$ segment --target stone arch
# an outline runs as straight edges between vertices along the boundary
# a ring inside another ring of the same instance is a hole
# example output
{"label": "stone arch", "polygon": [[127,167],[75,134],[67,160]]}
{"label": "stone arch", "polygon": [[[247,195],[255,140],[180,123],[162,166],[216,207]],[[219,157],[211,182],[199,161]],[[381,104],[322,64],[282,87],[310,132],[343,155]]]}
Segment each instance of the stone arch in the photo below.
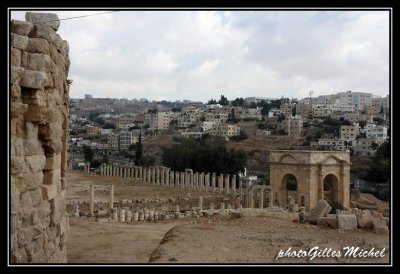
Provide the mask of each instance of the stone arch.
{"label": "stone arch", "polygon": [[332,173],[328,173],[328,174],[324,176],[322,183],[323,183],[323,198],[331,204],[331,205],[335,203],[340,203],[340,196],[339,189],[340,191],[339,181],[338,177],[334,174]]}
{"label": "stone arch", "polygon": [[298,193],[299,187],[299,182],[297,178],[300,177],[293,174],[295,173],[289,171],[282,177],[281,182],[281,202],[283,202],[283,205],[286,205],[288,201],[289,197],[290,197],[294,198],[297,203],[298,197],[299,191]]}
{"label": "stone arch", "polygon": [[[291,194],[298,205],[305,206],[307,210],[312,210],[316,205],[319,199],[323,199],[330,195],[329,199],[341,204],[342,207],[350,207],[350,153],[347,151],[310,151],[287,150],[283,151],[270,151],[270,175],[271,193],[274,195],[272,201],[278,206],[286,206],[288,203],[287,199],[288,195],[287,182],[288,174],[292,174],[297,179],[297,194]],[[327,195],[324,195],[323,184],[325,177],[329,179],[332,189]]]}
{"label": "stone arch", "polygon": [[279,159],[280,164],[281,163],[285,162],[290,163],[297,163],[298,161],[294,156],[288,153],[283,154]]}

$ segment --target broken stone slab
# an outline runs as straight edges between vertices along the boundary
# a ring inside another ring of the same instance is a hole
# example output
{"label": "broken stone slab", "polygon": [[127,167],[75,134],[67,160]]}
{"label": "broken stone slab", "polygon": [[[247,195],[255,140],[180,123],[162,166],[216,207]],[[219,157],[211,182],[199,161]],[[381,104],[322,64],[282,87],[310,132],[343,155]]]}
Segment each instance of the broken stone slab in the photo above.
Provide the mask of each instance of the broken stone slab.
{"label": "broken stone slab", "polygon": [[353,230],[357,229],[357,219],[355,215],[346,215],[340,214],[342,215],[337,215],[338,227],[339,229],[346,230]]}
{"label": "broken stone slab", "polygon": [[42,25],[50,27],[54,30],[57,31],[60,25],[60,21],[57,14],[49,13],[40,13],[26,12],[25,15],[25,20],[34,24]]}
{"label": "broken stone slab", "polygon": [[388,234],[389,232],[388,226],[376,226],[378,227],[374,227],[374,232],[375,232],[379,234]]}
{"label": "broken stone slab", "polygon": [[316,207],[313,209],[308,217],[308,221],[312,224],[317,224],[317,222],[318,218],[322,217],[326,217],[327,215],[331,210],[332,209],[328,202],[324,200],[319,200],[317,203]]}
{"label": "broken stone slab", "polygon": [[363,229],[368,228],[373,228],[372,215],[368,212],[369,213],[364,213],[358,214],[356,215],[357,219],[357,225],[358,227]]}

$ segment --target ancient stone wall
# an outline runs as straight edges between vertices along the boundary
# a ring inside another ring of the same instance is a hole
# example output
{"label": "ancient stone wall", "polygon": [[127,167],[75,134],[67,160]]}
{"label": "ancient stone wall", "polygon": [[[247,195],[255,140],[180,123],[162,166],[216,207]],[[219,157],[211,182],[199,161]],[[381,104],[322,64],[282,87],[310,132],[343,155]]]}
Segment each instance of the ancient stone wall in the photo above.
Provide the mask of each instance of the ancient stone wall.
{"label": "ancient stone wall", "polygon": [[65,202],[66,182],[65,177],[67,154],[68,119],[69,97],[69,84],[67,78],[70,63],[69,58],[69,46],[56,32],[60,24],[57,15],[53,14],[27,13],[25,17],[26,21],[12,20],[10,24],[10,84],[9,88],[10,100],[10,152],[11,156],[10,175],[10,237],[11,242],[10,259],[11,263],[66,263],[66,244],[69,228]]}

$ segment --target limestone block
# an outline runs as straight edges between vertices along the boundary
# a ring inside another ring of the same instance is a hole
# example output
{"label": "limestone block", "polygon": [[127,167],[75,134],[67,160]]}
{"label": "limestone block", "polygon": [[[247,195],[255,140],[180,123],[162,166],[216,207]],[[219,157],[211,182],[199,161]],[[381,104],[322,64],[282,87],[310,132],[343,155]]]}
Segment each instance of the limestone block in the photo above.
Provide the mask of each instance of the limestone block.
{"label": "limestone block", "polygon": [[42,143],[37,139],[24,139],[23,142],[24,150],[24,154],[27,156],[42,154],[43,154],[43,152]]}
{"label": "limestone block", "polygon": [[29,168],[29,169],[31,172],[35,172],[42,171],[46,163],[46,159],[45,155],[41,154],[43,155],[38,155],[26,156],[25,159]]}
{"label": "limestone block", "polygon": [[49,170],[53,170],[61,167],[61,154],[56,154],[58,155],[51,156],[46,158],[46,163],[44,169],[44,170],[48,171]]}
{"label": "limestone block", "polygon": [[16,175],[11,175],[11,184],[12,184],[16,187],[19,192],[23,192],[29,190],[33,190],[39,187],[42,183],[43,177],[43,172],[39,172],[37,173],[28,174],[24,173],[20,173]]}
{"label": "limestone block", "polygon": [[327,216],[331,209],[331,206],[324,200],[319,200],[317,203],[316,207],[313,209],[308,217],[308,221],[312,224],[317,224],[317,222],[318,218]]}
{"label": "limestone block", "polygon": [[10,40],[11,47],[22,50],[26,50],[28,43],[28,38],[29,37],[20,35],[13,33],[11,33]]}
{"label": "limestone block", "polygon": [[43,184],[45,184],[47,185],[60,183],[61,179],[61,170],[60,168],[49,171],[44,171],[43,174],[44,172]]}
{"label": "limestone block", "polygon": [[43,185],[41,186],[42,190],[42,198],[45,200],[49,201],[53,199],[57,196],[58,192],[57,191],[57,186],[56,184],[52,184],[50,185]]}
{"label": "limestone block", "polygon": [[23,157],[19,156],[15,156],[11,157],[11,175],[15,175],[16,174],[25,172],[26,166],[25,162]]}
{"label": "limestone block", "polygon": [[62,69],[65,65],[65,59],[63,55],[58,52],[56,47],[50,45],[50,50],[49,48],[50,55],[55,64],[59,66],[54,68],[58,68],[62,73],[62,74],[64,73]]}
{"label": "limestone block", "polygon": [[26,128],[25,134],[25,138],[28,139],[37,139],[38,137],[38,125],[34,124],[30,122],[26,122],[28,123],[25,123],[25,130]]}
{"label": "limestone block", "polygon": [[47,109],[45,106],[41,106],[29,105],[28,109],[27,110],[24,115],[24,118],[26,122],[31,122],[37,124],[45,124],[47,121]]}
{"label": "limestone block", "polygon": [[24,52],[24,55],[22,59],[22,66],[26,69],[37,71],[48,71],[50,68],[52,60],[51,60],[50,56],[46,54],[36,53],[32,53]]}
{"label": "limestone block", "polygon": [[14,33],[19,34],[17,35],[27,36],[29,35],[34,26],[31,22],[29,22],[18,20],[11,20],[10,27],[11,32]]}
{"label": "limestone block", "polygon": [[15,48],[11,48],[10,56],[11,66],[17,66],[17,67],[21,66],[21,52],[20,50]]}
{"label": "limestone block", "polygon": [[19,84],[24,75],[24,69],[22,67],[12,66],[11,65],[10,76],[10,84]]}
{"label": "limestone block", "polygon": [[383,226],[387,226],[387,224],[386,220],[384,220],[377,218],[372,218],[373,227],[375,228],[376,227]]}
{"label": "limestone block", "polygon": [[35,207],[39,206],[41,204],[42,200],[42,192],[41,188],[37,188],[36,190],[29,191],[31,198],[32,206]]}
{"label": "limestone block", "polygon": [[39,128],[39,136],[41,140],[46,140],[61,139],[61,138],[63,135],[62,123],[59,122],[49,123],[45,125],[41,125]]}
{"label": "limestone block", "polygon": [[34,53],[38,53],[49,54],[49,52],[50,46],[48,41],[44,39],[38,38],[29,38],[28,40],[28,44],[26,50],[27,52]]}
{"label": "limestone block", "polygon": [[357,229],[357,219],[355,215],[344,215],[340,214],[342,215],[337,215],[338,224],[338,228],[340,229],[347,230],[353,230]]}
{"label": "limestone block", "polygon": [[47,13],[26,12],[25,15],[25,21],[33,23],[39,25],[43,25],[51,28],[56,31],[57,31],[60,25],[60,21],[57,14]]}
{"label": "limestone block", "polygon": [[25,250],[29,256],[31,256],[36,253],[40,251],[42,249],[42,245],[38,240],[34,240],[30,242],[25,246]]}
{"label": "limestone block", "polygon": [[21,138],[15,137],[17,138],[11,138],[11,142],[10,140],[11,145],[11,149],[10,154],[12,156],[23,156],[24,154],[24,148],[23,139]]}
{"label": "limestone block", "polygon": [[[19,118],[28,110],[28,106],[27,104],[23,104],[18,102],[11,102],[11,118]],[[13,131],[13,127],[11,130],[11,134],[13,135],[17,134],[15,130],[15,134]],[[19,136],[21,135],[16,135]]]}
{"label": "limestone block", "polygon": [[357,224],[358,228],[371,228],[373,227],[372,216],[369,212],[367,213],[358,214],[356,215],[357,219]]}
{"label": "limestone block", "polygon": [[47,78],[46,73],[41,71],[25,70],[21,82],[20,80],[20,85],[24,87],[36,89],[42,89],[46,83],[47,82]]}
{"label": "limestone block", "polygon": [[17,100],[21,98],[21,87],[18,85],[13,84],[12,86],[11,84],[10,94],[10,98],[13,100]]}
{"label": "limestone block", "polygon": [[47,111],[47,121],[50,123],[58,123],[61,127],[62,121],[62,113],[57,109],[53,107],[54,108],[48,108]]}
{"label": "limestone block", "polygon": [[31,263],[42,263],[47,262],[47,259],[46,254],[45,254],[43,249],[41,249],[37,252],[32,254],[31,257]]}
{"label": "limestone block", "polygon": [[62,49],[62,50],[65,54],[67,57],[69,54],[69,45],[67,41],[65,40],[63,40]]}
{"label": "limestone block", "polygon": [[26,227],[20,227],[17,236],[17,242],[19,246],[24,246],[30,242],[31,242],[34,236],[33,226],[30,226]]}
{"label": "limestone block", "polygon": [[379,234],[388,234],[389,232],[388,226],[377,226],[379,227],[374,227],[374,232],[378,233]]}
{"label": "limestone block", "polygon": [[[18,190],[18,189],[15,184],[11,183],[14,181],[11,181],[10,189],[11,195],[11,200],[10,198],[11,206],[11,214],[15,214],[19,212],[20,208],[20,193]],[[11,177],[13,177],[12,175]]]}

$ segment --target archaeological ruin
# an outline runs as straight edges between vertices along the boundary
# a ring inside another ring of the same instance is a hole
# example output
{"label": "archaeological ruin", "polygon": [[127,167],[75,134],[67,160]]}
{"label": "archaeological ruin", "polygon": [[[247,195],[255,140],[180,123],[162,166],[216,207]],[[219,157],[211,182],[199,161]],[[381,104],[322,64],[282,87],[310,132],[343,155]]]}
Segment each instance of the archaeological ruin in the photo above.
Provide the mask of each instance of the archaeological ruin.
{"label": "archaeological ruin", "polygon": [[[305,206],[308,211],[314,209],[317,204],[318,200],[324,199],[341,205],[342,207],[349,208],[350,204],[350,153],[340,151],[296,151],[289,150],[285,151],[271,151],[270,160],[270,179],[274,202],[280,206],[286,206],[290,196],[301,206]],[[293,179],[290,183],[288,179]]]}
{"label": "archaeological ruin", "polygon": [[57,34],[60,23],[56,14],[32,13],[28,11],[25,16],[26,21],[10,20],[10,101],[11,106],[10,117],[10,153],[11,157],[10,174],[10,259],[11,263],[67,263],[66,246],[69,230],[68,218],[66,212],[65,196],[67,183],[65,177],[68,148],[67,143],[68,131],[69,93],[69,82],[67,78],[70,64],[68,43]]}

